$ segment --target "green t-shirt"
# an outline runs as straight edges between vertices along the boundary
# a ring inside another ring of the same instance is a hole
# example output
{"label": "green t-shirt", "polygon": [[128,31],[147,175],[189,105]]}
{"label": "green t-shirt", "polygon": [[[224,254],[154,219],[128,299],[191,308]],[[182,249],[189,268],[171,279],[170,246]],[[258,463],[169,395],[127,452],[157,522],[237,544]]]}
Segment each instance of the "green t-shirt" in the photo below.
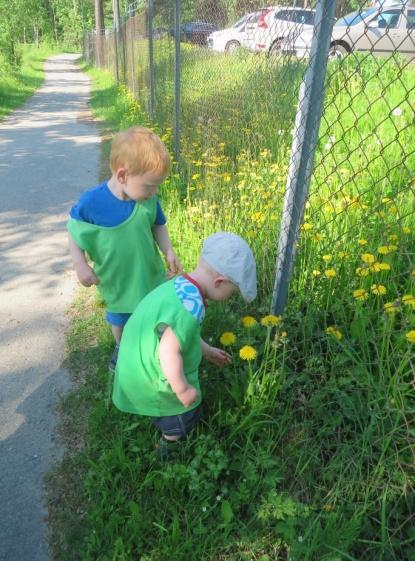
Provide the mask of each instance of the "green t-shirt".
{"label": "green t-shirt", "polygon": [[119,225],[112,227],[105,227],[70,218],[67,223],[68,230],[75,243],[88,254],[94,265],[94,270],[100,281],[97,287],[106,305],[109,312],[120,313],[132,313],[139,302],[152,290],[166,280],[165,268],[152,233],[152,228],[155,220],[157,204],[157,198],[153,197],[145,201],[138,202],[129,218]]}
{"label": "green t-shirt", "polygon": [[[196,318],[183,306],[176,292],[173,279],[152,291],[140,304],[130,318],[124,329],[118,357],[113,390],[113,401],[116,407],[125,412],[155,417],[177,415],[195,408],[201,403],[201,396],[198,369],[202,357],[200,337],[200,325]],[[160,333],[158,328],[170,326],[179,342],[183,363],[184,373],[189,384],[193,385],[199,393],[200,398],[188,408],[184,407],[175,394],[160,367],[158,350]]]}

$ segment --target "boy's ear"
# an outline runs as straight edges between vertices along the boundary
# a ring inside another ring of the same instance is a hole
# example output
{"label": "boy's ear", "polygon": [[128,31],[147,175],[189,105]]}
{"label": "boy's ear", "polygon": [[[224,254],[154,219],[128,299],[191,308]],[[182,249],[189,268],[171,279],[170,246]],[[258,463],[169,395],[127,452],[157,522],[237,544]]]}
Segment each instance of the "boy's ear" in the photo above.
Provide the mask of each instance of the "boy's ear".
{"label": "boy's ear", "polygon": [[215,288],[219,287],[223,282],[228,280],[227,278],[221,275],[217,275],[214,280],[214,284]]}
{"label": "boy's ear", "polygon": [[123,184],[125,184],[127,180],[128,171],[124,168],[119,168],[116,172],[116,177],[119,182]]}

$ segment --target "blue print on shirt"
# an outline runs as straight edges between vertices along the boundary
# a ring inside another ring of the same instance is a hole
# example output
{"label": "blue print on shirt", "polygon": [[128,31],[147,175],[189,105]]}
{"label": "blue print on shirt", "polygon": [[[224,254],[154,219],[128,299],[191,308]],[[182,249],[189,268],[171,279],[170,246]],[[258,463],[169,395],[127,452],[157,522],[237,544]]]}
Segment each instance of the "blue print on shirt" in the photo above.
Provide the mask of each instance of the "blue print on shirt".
{"label": "blue print on shirt", "polygon": [[178,276],[175,280],[174,284],[176,292],[183,305],[200,324],[203,321],[205,316],[205,308],[202,297],[197,287],[183,276]]}

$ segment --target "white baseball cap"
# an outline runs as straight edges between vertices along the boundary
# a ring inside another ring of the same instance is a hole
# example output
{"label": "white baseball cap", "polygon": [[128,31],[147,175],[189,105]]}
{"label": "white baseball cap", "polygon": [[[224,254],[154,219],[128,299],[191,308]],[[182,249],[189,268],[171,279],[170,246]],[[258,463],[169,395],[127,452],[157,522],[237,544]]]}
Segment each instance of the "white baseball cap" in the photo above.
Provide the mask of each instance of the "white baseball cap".
{"label": "white baseball cap", "polygon": [[249,246],[244,239],[235,234],[227,232],[217,232],[204,240],[201,254],[201,258],[217,272],[226,277],[238,287],[244,300],[250,302],[255,299],[257,292],[257,288],[256,265],[254,256]]}

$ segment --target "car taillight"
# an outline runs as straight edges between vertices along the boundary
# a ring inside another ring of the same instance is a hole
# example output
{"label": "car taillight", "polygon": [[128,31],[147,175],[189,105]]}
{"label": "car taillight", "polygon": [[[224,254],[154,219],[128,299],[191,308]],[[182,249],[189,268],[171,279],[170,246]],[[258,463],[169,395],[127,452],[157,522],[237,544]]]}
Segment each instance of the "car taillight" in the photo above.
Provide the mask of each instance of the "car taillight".
{"label": "car taillight", "polygon": [[258,20],[258,27],[261,28],[265,29],[268,28],[268,25],[266,21],[265,22],[265,17],[269,12],[271,10],[265,10],[260,16]]}

